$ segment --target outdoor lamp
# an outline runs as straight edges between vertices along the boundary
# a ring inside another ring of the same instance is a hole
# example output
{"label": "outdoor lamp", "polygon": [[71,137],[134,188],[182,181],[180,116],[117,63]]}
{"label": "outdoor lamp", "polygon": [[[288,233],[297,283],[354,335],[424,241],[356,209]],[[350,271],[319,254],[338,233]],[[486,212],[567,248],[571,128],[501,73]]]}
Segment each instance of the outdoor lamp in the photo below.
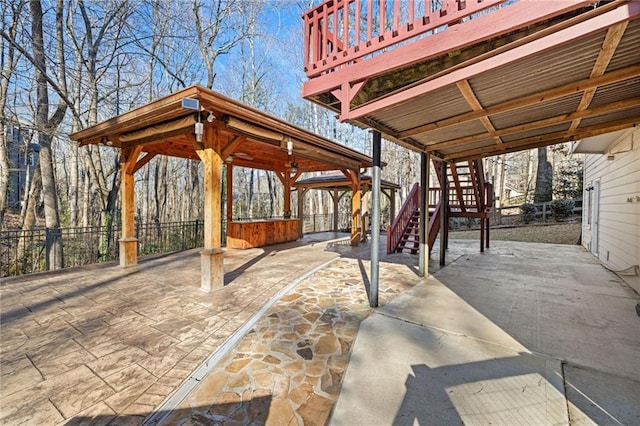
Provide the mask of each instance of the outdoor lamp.
{"label": "outdoor lamp", "polygon": [[202,142],[202,138],[204,130],[204,128],[203,123],[199,122],[196,122],[195,125],[195,131],[196,141],[198,142]]}

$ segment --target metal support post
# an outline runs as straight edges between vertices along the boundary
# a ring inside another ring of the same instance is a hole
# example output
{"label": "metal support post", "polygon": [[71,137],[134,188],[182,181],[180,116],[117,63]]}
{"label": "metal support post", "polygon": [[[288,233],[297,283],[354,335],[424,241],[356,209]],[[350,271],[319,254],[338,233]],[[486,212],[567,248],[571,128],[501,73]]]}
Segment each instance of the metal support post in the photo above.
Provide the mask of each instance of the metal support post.
{"label": "metal support post", "polygon": [[370,307],[378,307],[379,270],[379,255],[380,233],[380,199],[381,183],[380,176],[381,154],[381,134],[377,131],[373,131],[373,161],[372,184],[371,193],[372,191],[372,228],[371,233],[372,237],[371,250],[371,270],[370,293]]}

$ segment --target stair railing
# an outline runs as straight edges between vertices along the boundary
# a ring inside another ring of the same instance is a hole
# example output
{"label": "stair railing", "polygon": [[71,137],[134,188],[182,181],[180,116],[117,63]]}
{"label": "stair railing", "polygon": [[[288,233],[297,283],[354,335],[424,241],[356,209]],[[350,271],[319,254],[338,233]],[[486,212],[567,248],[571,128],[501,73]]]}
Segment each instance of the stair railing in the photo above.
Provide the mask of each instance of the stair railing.
{"label": "stair railing", "polygon": [[399,212],[391,225],[387,227],[387,253],[393,253],[397,249],[400,242],[409,225],[411,218],[416,211],[419,211],[420,205],[420,187],[417,182],[412,188],[408,196]]}

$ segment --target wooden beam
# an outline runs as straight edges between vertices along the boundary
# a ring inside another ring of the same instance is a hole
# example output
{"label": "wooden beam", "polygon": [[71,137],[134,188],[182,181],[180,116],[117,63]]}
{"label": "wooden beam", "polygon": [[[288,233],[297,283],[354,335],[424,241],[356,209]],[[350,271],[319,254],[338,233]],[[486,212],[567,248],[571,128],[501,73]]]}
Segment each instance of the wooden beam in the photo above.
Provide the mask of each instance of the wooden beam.
{"label": "wooden beam", "polygon": [[145,165],[151,160],[156,157],[157,154],[153,153],[146,153],[146,155],[136,162],[134,169],[134,173],[136,172]]}
{"label": "wooden beam", "polygon": [[356,183],[353,187],[352,204],[352,216],[351,239],[351,245],[358,245],[362,240],[362,229],[361,218],[362,214],[361,207],[361,200],[360,179],[359,170],[356,174],[354,172]]}
{"label": "wooden beam", "polygon": [[[605,37],[603,44],[590,75],[591,78],[599,77],[604,74],[611,60],[628,25],[628,21],[624,21],[609,28]],[[586,89],[579,104],[577,111],[587,110],[596,92],[596,88]],[[578,118],[573,121],[570,126],[570,130],[575,130],[579,125],[582,119]]]}
{"label": "wooden beam", "polygon": [[247,139],[245,136],[241,135],[236,135],[222,150],[221,156],[223,161],[227,159],[233,152],[235,152],[236,148]]}
{"label": "wooden beam", "polygon": [[538,136],[530,137],[510,142],[506,142],[500,146],[494,145],[487,147],[471,149],[450,154],[444,156],[446,161],[457,161],[487,157],[513,151],[515,149],[522,150],[540,147],[560,143],[568,142],[586,138],[629,128],[640,121],[639,117],[632,117],[611,122],[584,127],[576,129],[570,132],[566,131],[556,132]]}
{"label": "wooden beam", "polygon": [[[503,136],[529,131],[576,120],[580,120],[616,111],[634,107],[640,105],[640,97],[635,97],[589,109],[567,114],[563,114],[536,121],[514,126],[494,131],[493,135]],[[435,150],[440,150],[477,142],[489,139],[492,135],[488,133],[483,133],[433,144],[425,148],[427,152]]]}
{"label": "wooden beam", "polygon": [[502,113],[528,106],[582,92],[588,89],[594,88],[615,83],[640,76],[640,65],[635,65],[629,67],[614,71],[599,77],[584,79],[580,81],[555,88],[538,92],[524,97],[508,101],[486,108],[482,111],[474,111],[462,114],[403,131],[395,136],[403,139],[433,130],[474,120],[491,115]]}
{"label": "wooden beam", "polygon": [[[142,150],[142,145],[137,145],[127,152],[126,166],[126,170],[123,170],[128,174],[133,174],[136,169],[137,160]],[[124,159],[125,153],[123,149],[123,157]]]}
{"label": "wooden beam", "polygon": [[197,152],[203,163],[204,171],[204,248],[201,254],[201,290],[208,291],[224,287],[223,257],[223,251],[221,247],[221,170],[222,160],[220,156],[220,141],[218,129],[206,128],[203,142],[205,149]]}
{"label": "wooden beam", "polygon": [[233,164],[226,164],[226,220],[227,224],[233,221]]}
{"label": "wooden beam", "polygon": [[135,184],[133,173],[137,158],[142,147],[138,149],[128,148],[122,148],[121,169],[121,216],[122,236],[119,241],[119,260],[120,266],[124,267],[137,264],[137,245],[138,241],[135,237],[135,206],[134,202]]}
{"label": "wooden beam", "polygon": [[[471,107],[475,111],[480,112],[484,112],[484,107],[481,105],[467,79],[457,82],[456,84],[461,93],[467,102]],[[487,131],[495,141],[498,145],[504,142],[496,134],[496,130],[489,118],[487,115],[480,117],[481,122]]]}

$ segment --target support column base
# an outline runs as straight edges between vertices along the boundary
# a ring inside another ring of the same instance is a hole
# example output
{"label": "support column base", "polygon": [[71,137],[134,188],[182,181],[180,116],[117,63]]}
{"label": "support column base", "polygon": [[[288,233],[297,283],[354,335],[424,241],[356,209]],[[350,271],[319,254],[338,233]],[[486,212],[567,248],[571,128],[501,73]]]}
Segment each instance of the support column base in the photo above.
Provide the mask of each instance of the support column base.
{"label": "support column base", "polygon": [[119,262],[121,267],[133,266],[137,264],[137,256],[138,238],[120,238],[119,241]]}
{"label": "support column base", "polygon": [[200,252],[201,256],[201,290],[208,292],[223,288],[224,284],[224,271],[223,266],[224,250],[220,248],[214,249],[205,249]]}
{"label": "support column base", "polygon": [[351,231],[351,244],[352,246],[356,246],[360,243],[364,241],[361,228],[357,228],[357,229]]}

